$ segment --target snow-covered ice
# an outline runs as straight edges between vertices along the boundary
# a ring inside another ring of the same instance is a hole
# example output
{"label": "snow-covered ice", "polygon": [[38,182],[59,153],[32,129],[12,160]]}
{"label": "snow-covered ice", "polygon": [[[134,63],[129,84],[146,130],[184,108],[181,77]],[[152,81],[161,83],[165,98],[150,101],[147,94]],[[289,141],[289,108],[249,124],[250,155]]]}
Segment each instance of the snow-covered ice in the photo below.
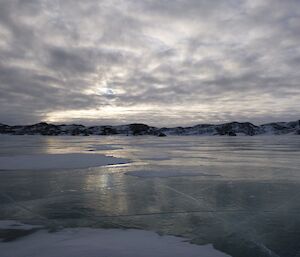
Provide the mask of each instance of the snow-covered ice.
{"label": "snow-covered ice", "polygon": [[85,256],[92,257],[166,257],[170,256],[175,257],[226,257],[227,255],[213,248],[212,244],[203,246],[190,244],[183,238],[171,236],[161,236],[153,232],[148,231],[129,229],[131,230],[109,229],[74,228],[72,229],[66,229],[53,233],[49,233],[45,230],[37,232],[23,238],[7,243],[0,243],[0,256],[3,257],[61,257],[81,257]]}
{"label": "snow-covered ice", "polygon": [[70,154],[43,154],[27,155],[5,156],[0,156],[0,170],[29,170],[52,169],[76,169],[94,167],[116,164],[123,164],[129,161],[128,160],[100,154],[91,154],[74,153]]}

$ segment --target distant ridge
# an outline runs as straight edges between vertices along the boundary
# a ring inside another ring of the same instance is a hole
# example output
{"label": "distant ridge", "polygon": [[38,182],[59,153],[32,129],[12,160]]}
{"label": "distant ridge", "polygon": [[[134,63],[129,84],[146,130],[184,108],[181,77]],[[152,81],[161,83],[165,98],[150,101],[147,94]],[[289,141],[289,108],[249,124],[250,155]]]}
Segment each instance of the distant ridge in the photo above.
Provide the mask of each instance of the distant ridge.
{"label": "distant ridge", "polygon": [[0,123],[0,134],[21,135],[45,135],[49,136],[62,135],[80,135],[84,136],[95,135],[131,135],[135,136],[142,135],[164,136],[169,135],[198,135],[215,136],[219,135],[235,136],[244,135],[248,136],[263,135],[284,135],[289,134],[300,135],[300,120],[296,121],[270,123],[257,126],[249,122],[233,122],[215,125],[213,124],[201,124],[189,127],[185,127],[159,128],[138,123],[114,126],[86,126],[78,124],[64,125],[66,124],[56,125],[43,122],[31,125],[23,125],[11,126]]}

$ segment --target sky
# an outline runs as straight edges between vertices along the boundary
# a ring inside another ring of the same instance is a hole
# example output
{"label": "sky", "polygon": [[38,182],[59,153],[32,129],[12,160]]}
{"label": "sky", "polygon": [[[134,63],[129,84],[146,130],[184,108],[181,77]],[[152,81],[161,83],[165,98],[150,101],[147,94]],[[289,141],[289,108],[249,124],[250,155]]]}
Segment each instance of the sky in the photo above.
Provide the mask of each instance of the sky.
{"label": "sky", "polygon": [[137,122],[158,126],[189,125],[201,123],[219,123],[231,121],[248,121],[258,124],[276,121],[300,120],[300,0],[294,0],[156,0],[0,0],[0,123],[13,124],[28,124],[44,121],[56,123],[78,123],[95,125],[132,123]]}

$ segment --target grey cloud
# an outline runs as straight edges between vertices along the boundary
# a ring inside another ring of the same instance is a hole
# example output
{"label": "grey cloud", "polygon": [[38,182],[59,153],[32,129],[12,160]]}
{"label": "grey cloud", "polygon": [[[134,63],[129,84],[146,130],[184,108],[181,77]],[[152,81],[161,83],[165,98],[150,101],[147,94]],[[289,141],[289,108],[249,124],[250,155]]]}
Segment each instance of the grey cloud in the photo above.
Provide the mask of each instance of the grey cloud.
{"label": "grey cloud", "polygon": [[79,48],[74,50],[70,49],[53,48],[48,50],[49,56],[49,62],[48,64],[49,68],[61,71],[63,70],[71,73],[71,75],[83,73],[87,72],[91,72],[95,71],[95,67],[96,68],[92,62],[93,57],[92,52],[90,53],[82,53]]}
{"label": "grey cloud", "polygon": [[[66,121],[73,120],[91,123],[112,122],[110,123],[142,122],[159,125],[163,119],[166,124],[176,124],[183,119],[187,123],[209,122],[231,120],[249,120],[255,122],[298,119],[300,106],[299,91],[300,75],[299,71],[300,41],[299,25],[300,17],[300,3],[296,0],[281,1],[277,0],[257,1],[226,0],[208,1],[191,0],[161,1],[139,1],[123,0],[106,1],[34,0],[27,1],[17,0],[1,0],[0,5],[0,34],[3,39],[0,45],[0,122],[15,123],[28,123],[48,118],[48,113],[68,111],[99,110],[99,117],[90,118],[80,117],[66,117]],[[124,108],[124,112],[117,116],[101,113],[107,107]]]}

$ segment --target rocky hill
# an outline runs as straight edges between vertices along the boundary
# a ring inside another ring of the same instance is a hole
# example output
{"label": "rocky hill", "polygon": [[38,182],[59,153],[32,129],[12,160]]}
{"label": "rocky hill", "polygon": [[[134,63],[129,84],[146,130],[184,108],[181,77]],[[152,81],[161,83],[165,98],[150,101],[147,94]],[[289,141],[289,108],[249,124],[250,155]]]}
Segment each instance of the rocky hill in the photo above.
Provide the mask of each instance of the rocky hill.
{"label": "rocky hill", "polygon": [[81,135],[85,136],[94,135],[133,135],[131,136],[146,135],[162,136],[171,135],[207,135],[211,136],[220,135],[235,136],[244,135],[248,136],[263,135],[276,135],[293,134],[300,135],[300,120],[296,121],[288,122],[280,122],[265,124],[258,126],[248,122],[241,123],[239,122],[234,122],[222,124],[201,124],[190,127],[159,128],[137,123],[133,124],[114,126],[92,126],[90,127],[78,124],[64,125],[66,124],[56,125],[43,122],[31,125],[25,125],[11,126],[3,124],[0,124],[0,134],[23,135]]}

